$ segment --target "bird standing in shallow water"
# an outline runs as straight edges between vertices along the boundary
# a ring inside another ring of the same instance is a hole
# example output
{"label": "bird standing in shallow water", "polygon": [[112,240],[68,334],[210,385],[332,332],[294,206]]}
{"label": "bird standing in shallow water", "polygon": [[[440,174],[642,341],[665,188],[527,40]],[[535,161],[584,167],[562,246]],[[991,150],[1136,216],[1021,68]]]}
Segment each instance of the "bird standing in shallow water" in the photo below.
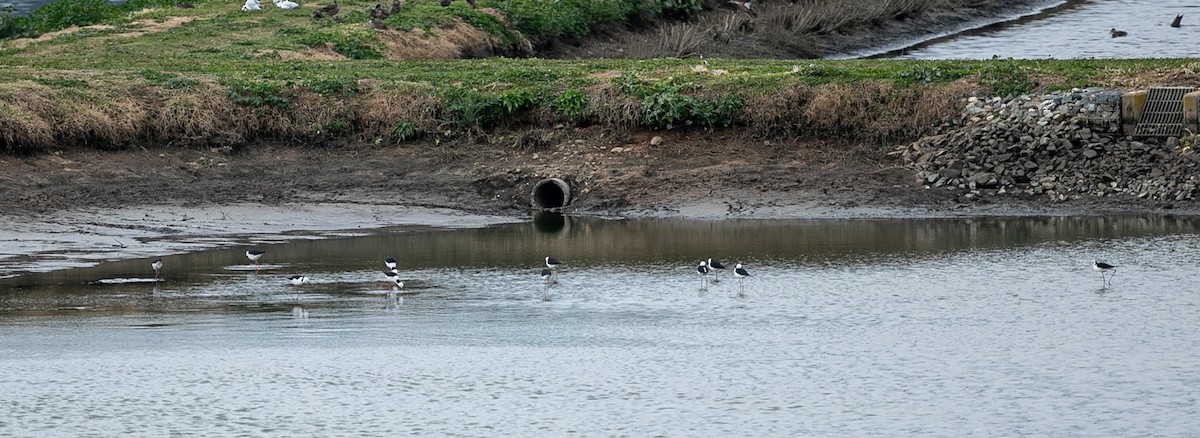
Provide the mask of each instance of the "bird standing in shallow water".
{"label": "bird standing in shallow water", "polygon": [[553,279],[554,271],[548,268],[543,268],[541,271],[541,277],[546,284],[552,283]]}
{"label": "bird standing in shallow water", "polygon": [[[1117,266],[1095,260],[1093,264],[1093,269],[1100,272],[1102,276],[1102,281],[1105,286],[1110,285],[1112,277],[1115,277],[1115,270]],[[1112,273],[1112,276],[1107,276],[1108,271]]]}
{"label": "bird standing in shallow water", "polygon": [[157,281],[160,277],[160,273],[162,266],[163,268],[163,263],[161,259],[157,259],[152,262],[151,266],[155,272],[155,280]]}
{"label": "bird standing in shallow water", "polygon": [[553,257],[546,257],[545,260],[546,266],[551,269],[556,269],[561,265],[560,261]]}
{"label": "bird standing in shallow water", "polygon": [[1121,37],[1127,36],[1129,34],[1125,31],[1121,31],[1114,28],[1110,29],[1110,34],[1112,38]]}
{"label": "bird standing in shallow water", "polygon": [[705,260],[701,260],[696,268],[697,274],[701,275],[702,279],[702,288],[707,286],[707,275],[710,271],[707,265]]}
{"label": "bird standing in shallow water", "polygon": [[741,263],[737,263],[735,267],[734,274],[739,280],[739,285],[744,287],[744,278],[750,276],[748,272]]}
{"label": "bird standing in shallow water", "polygon": [[392,284],[400,286],[403,284],[398,275],[398,271],[394,268],[390,269],[392,270],[386,271],[382,271],[388,281]]}
{"label": "bird standing in shallow water", "polygon": [[714,275],[713,283],[719,283],[719,272],[726,268],[720,260],[715,260],[709,257],[707,264],[711,271]]}
{"label": "bird standing in shallow water", "polygon": [[265,251],[257,249],[252,249],[245,252],[246,256],[249,260],[254,261],[257,270],[259,266],[259,260],[265,253]]}
{"label": "bird standing in shallow water", "polygon": [[397,261],[393,257],[389,255],[390,256],[385,256],[384,263],[385,261],[385,266],[390,270],[396,270],[397,266]]}

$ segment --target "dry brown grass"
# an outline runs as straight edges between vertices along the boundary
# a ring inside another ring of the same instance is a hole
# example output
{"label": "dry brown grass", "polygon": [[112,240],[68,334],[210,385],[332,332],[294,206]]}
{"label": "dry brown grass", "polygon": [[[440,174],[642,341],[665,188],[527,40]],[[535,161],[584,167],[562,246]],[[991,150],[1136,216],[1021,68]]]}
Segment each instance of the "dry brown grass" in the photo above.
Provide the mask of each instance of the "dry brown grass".
{"label": "dry brown grass", "polygon": [[621,45],[628,48],[625,53],[628,57],[636,59],[646,59],[662,57],[673,57],[682,58],[700,56],[699,49],[703,44],[711,39],[708,28],[689,23],[672,23],[658,27],[653,33],[631,35],[629,39]]}
{"label": "dry brown grass", "polygon": [[639,109],[641,104],[635,98],[618,90],[616,86],[609,82],[605,82],[588,88],[586,92],[588,96],[588,106],[591,116],[595,118],[596,123],[603,125],[611,126],[621,129],[628,129],[637,126],[640,122]]}
{"label": "dry brown grass", "polygon": [[[226,87],[201,78],[195,86],[181,89],[164,89],[141,83],[118,86],[119,80],[88,78],[89,87],[68,86],[52,87],[32,81],[15,81],[0,85],[0,147],[12,153],[28,153],[74,146],[110,148],[144,145],[199,147],[248,145],[263,140],[279,140],[305,144],[323,144],[333,141],[365,141],[394,138],[397,126],[406,125],[409,133],[438,133],[441,119],[449,117],[440,96],[427,85],[360,81],[358,94],[351,97],[323,95],[304,89],[287,90],[288,106],[247,106],[230,103]],[[770,92],[747,96],[744,109],[733,121],[751,135],[814,139],[832,137],[875,142],[890,141],[914,136],[957,114],[958,99],[972,91],[975,85],[968,80],[942,85],[898,86],[883,80],[841,84],[815,85],[792,84]],[[621,131],[642,126],[639,98],[621,91],[613,81],[603,81],[585,89],[589,101],[581,123],[599,125]],[[546,126],[558,120],[550,107],[541,107],[496,121],[496,126],[513,129]],[[701,91],[696,97],[718,99],[727,95],[720,90]]]}
{"label": "dry brown grass", "polygon": [[223,90],[212,84],[201,83],[193,89],[184,91],[169,91],[170,94],[158,96],[160,103],[156,106],[157,110],[147,120],[147,129],[158,141],[171,144],[186,145],[197,143],[228,144],[237,144],[244,140],[241,134],[231,128],[229,119],[234,111],[213,111],[212,108],[229,107],[228,100]]}
{"label": "dry brown grass", "polygon": [[[499,55],[512,52],[499,47],[500,39],[457,19],[451,27],[433,29],[428,35],[424,30],[417,29],[406,31],[391,29],[377,31],[385,47],[385,58],[390,59],[454,59],[466,57],[479,57]],[[531,55],[533,51],[532,44],[525,39],[516,50],[516,55]]]}
{"label": "dry brown grass", "polygon": [[964,80],[949,85],[901,87],[883,81],[864,81],[853,84],[831,84],[818,86],[796,85],[782,89],[775,93],[749,97],[746,107],[746,116],[750,131],[760,135],[781,134],[810,138],[833,136],[871,141],[888,141],[903,138],[922,132],[957,114],[959,110],[958,99],[969,93],[973,86]]}
{"label": "dry brown grass", "polygon": [[0,116],[5,122],[0,125],[0,139],[9,152],[25,153],[52,147],[57,129],[42,115],[51,112],[56,105],[53,100],[35,88],[36,84],[27,81],[0,84]]}
{"label": "dry brown grass", "polygon": [[102,148],[109,148],[133,142],[139,138],[148,107],[127,93],[114,93],[109,90],[78,87],[56,88],[28,81],[20,81],[6,84],[0,102],[6,123],[0,124],[0,139],[3,139],[7,150],[14,152],[23,152],[68,145],[84,145]]}
{"label": "dry brown grass", "polygon": [[405,121],[413,124],[416,129],[422,132],[436,132],[438,128],[437,112],[441,105],[436,96],[427,88],[414,86],[404,88],[388,89],[370,88],[359,97],[356,109],[356,118],[361,127],[370,135],[377,138],[386,138],[396,124]]}

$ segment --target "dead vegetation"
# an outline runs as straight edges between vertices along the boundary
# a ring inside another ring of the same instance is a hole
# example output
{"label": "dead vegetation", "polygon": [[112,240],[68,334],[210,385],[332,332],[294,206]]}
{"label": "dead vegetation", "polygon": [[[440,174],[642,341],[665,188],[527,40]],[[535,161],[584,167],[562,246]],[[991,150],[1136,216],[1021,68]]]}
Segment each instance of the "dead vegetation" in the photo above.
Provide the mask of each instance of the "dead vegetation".
{"label": "dead vegetation", "polygon": [[[100,78],[89,78],[87,87],[52,87],[28,80],[0,84],[0,115],[6,122],[0,126],[0,146],[11,153],[27,153],[60,149],[69,145],[106,149],[139,146],[245,146],[257,141],[282,140],[315,146],[332,142],[395,142],[424,137],[486,132],[487,126],[466,130],[456,111],[463,111],[427,85],[361,82],[357,93],[348,97],[323,95],[305,89],[289,91],[287,106],[229,104],[228,88],[204,80],[184,89],[162,89],[139,84],[110,83]],[[872,141],[884,141],[916,135],[954,113],[957,100],[972,90],[968,82],[900,87],[884,81],[864,81],[853,84],[789,85],[773,92],[747,95],[742,109],[730,121],[746,135],[761,137],[779,135],[801,138],[831,136]],[[536,107],[497,118],[489,126],[510,129],[535,128],[565,123],[602,126],[621,132],[646,126],[644,102],[608,80],[583,89],[587,104],[574,121],[566,120],[550,108]],[[693,98],[717,100],[725,96],[719,92],[700,92]]]}

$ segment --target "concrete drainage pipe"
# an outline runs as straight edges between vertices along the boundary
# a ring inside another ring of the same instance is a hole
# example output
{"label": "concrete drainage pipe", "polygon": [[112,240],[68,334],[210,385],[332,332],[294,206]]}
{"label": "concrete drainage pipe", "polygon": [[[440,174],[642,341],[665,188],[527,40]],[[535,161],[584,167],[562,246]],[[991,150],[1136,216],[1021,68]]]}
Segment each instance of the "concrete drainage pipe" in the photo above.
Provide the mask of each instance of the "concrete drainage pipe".
{"label": "concrete drainage pipe", "polygon": [[546,178],[536,183],[533,188],[531,196],[531,203],[535,208],[546,209],[555,209],[565,207],[570,204],[571,194],[569,183],[557,178]]}

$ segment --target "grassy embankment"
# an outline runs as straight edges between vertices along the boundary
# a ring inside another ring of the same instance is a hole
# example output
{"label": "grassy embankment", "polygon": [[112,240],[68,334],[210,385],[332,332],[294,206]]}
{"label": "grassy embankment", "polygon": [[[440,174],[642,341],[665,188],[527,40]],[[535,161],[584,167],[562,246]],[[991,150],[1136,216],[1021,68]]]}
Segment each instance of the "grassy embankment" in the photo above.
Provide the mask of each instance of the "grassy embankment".
{"label": "grassy embankment", "polygon": [[480,0],[481,10],[473,10],[461,1],[442,9],[430,0],[408,0],[404,10],[385,21],[393,28],[382,32],[364,26],[372,1],[341,1],[344,23],[311,19],[311,5],[287,12],[265,3],[261,12],[243,13],[230,1],[200,0],[193,8],[179,9],[169,0],[136,0],[130,6],[65,9],[49,17],[4,18],[0,30],[9,36],[34,36],[71,22],[109,24],[36,40],[0,40],[0,147],[8,153],[35,153],[75,145],[108,148],[148,145],[244,146],[257,141],[290,141],[309,146],[351,141],[382,143],[469,135],[496,129],[563,124],[602,125],[622,129],[717,129],[733,127],[751,135],[836,136],[856,141],[885,142],[910,138],[958,111],[957,98],[974,91],[1005,95],[1041,87],[1122,86],[1138,75],[1194,74],[1200,67],[1194,60],[964,61],[660,59],[648,60],[441,59],[405,60],[419,54],[465,56],[478,49],[495,53],[526,53],[551,40],[581,37],[595,25],[655,19],[685,12],[662,5],[690,8],[687,1],[565,0],[552,4],[536,0]]}

